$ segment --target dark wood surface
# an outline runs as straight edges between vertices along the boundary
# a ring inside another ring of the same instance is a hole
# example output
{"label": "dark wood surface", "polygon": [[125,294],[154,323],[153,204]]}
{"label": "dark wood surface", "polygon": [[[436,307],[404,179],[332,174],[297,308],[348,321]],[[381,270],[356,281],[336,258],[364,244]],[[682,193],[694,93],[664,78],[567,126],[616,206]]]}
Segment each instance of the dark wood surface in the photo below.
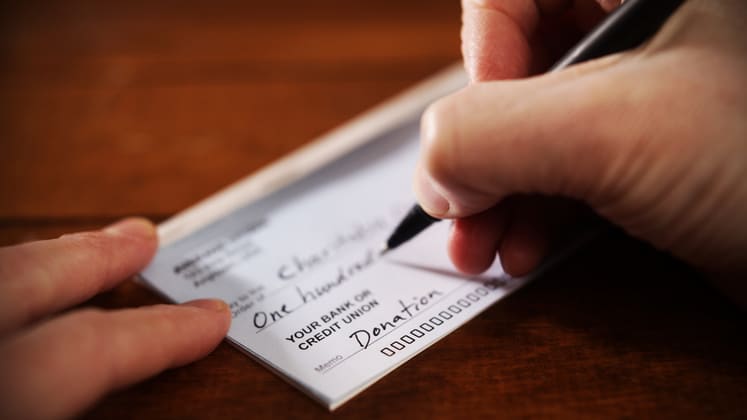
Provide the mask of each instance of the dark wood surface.
{"label": "dark wood surface", "polygon": [[[365,3],[339,0],[293,1],[27,1],[2,4],[0,47],[0,244],[52,237],[65,232],[99,227],[126,215],[143,215],[159,221],[270,162],[459,58],[459,2],[381,0]],[[331,414],[274,375],[225,343],[206,359],[111,395],[87,412],[90,418],[147,418],[450,417],[557,416],[580,417],[747,417],[747,318],[690,268],[620,233],[605,236],[534,283],[482,314]],[[158,298],[130,281],[88,303],[113,309],[159,302]]]}

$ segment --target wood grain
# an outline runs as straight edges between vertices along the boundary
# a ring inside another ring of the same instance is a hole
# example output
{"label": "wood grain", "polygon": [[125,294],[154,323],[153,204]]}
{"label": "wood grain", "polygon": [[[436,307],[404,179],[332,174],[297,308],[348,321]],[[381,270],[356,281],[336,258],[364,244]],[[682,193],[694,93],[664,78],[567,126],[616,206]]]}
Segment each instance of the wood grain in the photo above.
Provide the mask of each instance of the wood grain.
{"label": "wood grain", "polygon": [[[103,2],[75,0],[3,2],[0,35],[0,245],[52,237],[71,231],[97,228],[125,215],[140,214],[159,221],[266,164],[431,73],[459,59],[459,2],[438,0],[355,2],[338,0],[296,1],[149,1]],[[746,319],[693,270],[617,232],[603,238],[533,284],[495,306],[379,382],[332,414],[226,343],[201,362],[169,372],[106,398],[85,415],[90,418],[363,418],[596,417],[747,417],[747,348]],[[160,299],[130,281],[86,304],[114,308],[156,303]]]}

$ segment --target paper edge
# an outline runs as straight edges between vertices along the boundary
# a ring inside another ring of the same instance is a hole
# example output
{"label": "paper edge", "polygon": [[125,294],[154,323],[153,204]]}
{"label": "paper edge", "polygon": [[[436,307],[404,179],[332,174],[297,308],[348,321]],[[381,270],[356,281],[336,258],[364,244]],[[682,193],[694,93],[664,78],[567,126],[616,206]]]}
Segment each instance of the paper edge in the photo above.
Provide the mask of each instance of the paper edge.
{"label": "paper edge", "polygon": [[243,178],[171,217],[158,225],[159,247],[165,247],[187,236],[197,230],[217,220],[238,208],[260,199],[271,193],[296,181],[347,153],[376,138],[381,134],[413,118],[435,100],[466,85],[468,79],[461,62],[450,65],[435,74],[376,106],[265,167]]}

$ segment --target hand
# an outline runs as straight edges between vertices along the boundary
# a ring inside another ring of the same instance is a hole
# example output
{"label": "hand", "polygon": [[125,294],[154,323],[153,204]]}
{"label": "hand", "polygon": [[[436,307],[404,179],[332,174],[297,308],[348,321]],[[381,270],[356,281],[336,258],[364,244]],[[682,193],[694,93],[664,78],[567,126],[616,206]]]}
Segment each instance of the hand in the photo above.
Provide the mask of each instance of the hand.
{"label": "hand", "polygon": [[[476,0],[463,0],[463,51],[466,69],[475,83],[429,107],[422,120],[422,155],[414,186],[422,208],[436,217],[457,219],[449,243],[450,256],[457,267],[466,272],[480,272],[489,266],[498,251],[505,269],[512,274],[524,274],[540,262],[551,239],[552,223],[563,223],[566,212],[559,212],[551,207],[569,207],[556,197],[575,199],[632,233],[704,269],[723,274],[747,274],[747,46],[743,28],[747,13],[747,3],[741,0],[688,0],[650,42],[638,49],[574,66],[559,72],[524,79],[484,82],[488,80],[522,77],[549,63],[557,45],[542,40],[565,40],[555,32],[571,24],[587,26],[603,12],[596,2]],[[616,5],[599,1],[608,10]]]}
{"label": "hand", "polygon": [[58,418],[72,416],[91,404],[108,391],[131,384],[169,368],[183,365],[208,354],[224,337],[230,323],[230,314],[225,303],[217,300],[200,300],[181,305],[163,305],[106,312],[92,308],[51,315],[108,289],[142,269],[152,257],[157,247],[157,237],[153,225],[143,219],[128,219],[102,231],[67,235],[60,238],[0,249],[0,418]]}

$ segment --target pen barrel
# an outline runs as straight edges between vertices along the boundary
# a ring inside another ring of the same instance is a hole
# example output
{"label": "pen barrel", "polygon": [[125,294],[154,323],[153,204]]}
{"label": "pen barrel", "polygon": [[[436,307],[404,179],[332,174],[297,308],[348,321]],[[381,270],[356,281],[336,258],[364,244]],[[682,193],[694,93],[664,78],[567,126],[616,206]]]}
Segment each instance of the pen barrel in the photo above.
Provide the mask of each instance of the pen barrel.
{"label": "pen barrel", "polygon": [[560,70],[571,65],[638,47],[655,34],[665,22],[685,0],[627,0],[618,7],[571,50],[550,68],[550,72]]}

